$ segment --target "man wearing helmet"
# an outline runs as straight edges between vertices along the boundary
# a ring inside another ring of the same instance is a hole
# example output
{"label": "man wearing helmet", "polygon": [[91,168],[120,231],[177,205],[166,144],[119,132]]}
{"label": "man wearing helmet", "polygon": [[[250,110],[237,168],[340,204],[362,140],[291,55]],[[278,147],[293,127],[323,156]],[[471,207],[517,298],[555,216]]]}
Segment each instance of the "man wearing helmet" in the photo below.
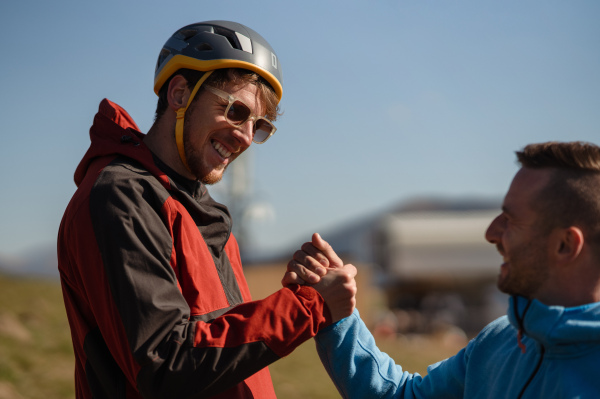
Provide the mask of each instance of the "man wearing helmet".
{"label": "man wearing helmet", "polygon": [[355,267],[344,264],[317,234],[302,249],[312,254],[322,252],[336,268],[315,285],[283,288],[263,300],[252,302],[243,273],[237,244],[231,232],[231,219],[226,207],[212,200],[205,186],[219,181],[228,165],[254,142],[263,143],[272,135],[282,92],[280,67],[276,55],[265,40],[246,26],[226,21],[211,21],[185,26],[169,39],[161,52],[156,68],[155,91],[159,96],[155,122],[147,135],[141,133],[129,115],[120,106],[103,99],[90,132],[92,144],[76,170],[75,181],[78,187],[62,219],[58,240],[59,271],[75,354],[76,397],[81,398],[190,398],[209,397],[238,398],[275,398],[267,365],[287,354],[329,324],[351,314],[355,301]]}

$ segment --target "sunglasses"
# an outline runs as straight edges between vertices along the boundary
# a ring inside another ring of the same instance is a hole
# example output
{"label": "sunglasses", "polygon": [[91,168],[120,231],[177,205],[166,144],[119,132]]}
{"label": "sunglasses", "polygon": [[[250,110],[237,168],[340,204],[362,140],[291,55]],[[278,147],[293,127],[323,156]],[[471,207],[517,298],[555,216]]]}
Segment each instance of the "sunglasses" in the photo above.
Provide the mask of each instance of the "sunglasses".
{"label": "sunglasses", "polygon": [[203,85],[205,89],[228,102],[224,115],[228,123],[235,127],[239,127],[246,123],[249,119],[253,121],[253,143],[261,144],[267,141],[275,132],[278,129],[266,118],[254,115],[248,106],[241,100],[228,93],[211,86]]}

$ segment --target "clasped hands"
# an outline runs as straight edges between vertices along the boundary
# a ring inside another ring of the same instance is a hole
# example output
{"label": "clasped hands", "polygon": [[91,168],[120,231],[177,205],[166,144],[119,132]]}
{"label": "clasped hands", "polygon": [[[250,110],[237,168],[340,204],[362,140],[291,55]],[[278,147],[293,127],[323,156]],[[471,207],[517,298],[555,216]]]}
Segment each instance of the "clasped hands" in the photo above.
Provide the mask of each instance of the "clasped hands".
{"label": "clasped hands", "polygon": [[314,233],[311,242],[304,243],[300,249],[294,253],[293,258],[287,265],[287,270],[282,280],[282,286],[289,286],[294,284],[309,285],[316,289],[323,298],[331,314],[333,322],[343,319],[352,313],[356,305],[356,295],[357,289],[355,279],[358,270],[351,264],[344,265],[329,243],[322,239],[319,233]]}

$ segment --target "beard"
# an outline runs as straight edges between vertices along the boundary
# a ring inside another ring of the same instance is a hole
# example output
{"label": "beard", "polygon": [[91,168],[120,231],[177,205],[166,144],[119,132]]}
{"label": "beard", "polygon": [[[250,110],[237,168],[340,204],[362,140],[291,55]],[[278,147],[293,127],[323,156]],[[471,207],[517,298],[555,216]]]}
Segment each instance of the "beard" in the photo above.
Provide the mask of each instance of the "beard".
{"label": "beard", "polygon": [[[227,168],[228,164],[224,166],[220,165],[215,168],[207,164],[199,151],[195,149],[189,138],[190,135],[184,125],[184,150],[188,166],[190,171],[198,180],[207,185],[217,184],[222,178],[224,173]],[[213,145],[209,142],[204,144],[207,145]]]}
{"label": "beard", "polygon": [[[517,295],[529,298],[533,298],[535,294],[549,278],[547,248],[545,247],[546,241],[540,236],[536,236],[531,241],[525,242],[515,247],[507,253],[509,261],[507,266],[507,270],[501,270],[498,280],[497,285],[500,291],[510,295]],[[499,244],[499,250],[504,249]]]}
{"label": "beard", "polygon": [[[215,168],[211,168],[207,165],[205,165],[203,160],[198,154],[191,150],[190,153],[186,155],[191,172],[196,176],[198,180],[207,185],[212,185],[218,183],[222,178],[228,165]],[[188,153],[187,149],[185,153]]]}

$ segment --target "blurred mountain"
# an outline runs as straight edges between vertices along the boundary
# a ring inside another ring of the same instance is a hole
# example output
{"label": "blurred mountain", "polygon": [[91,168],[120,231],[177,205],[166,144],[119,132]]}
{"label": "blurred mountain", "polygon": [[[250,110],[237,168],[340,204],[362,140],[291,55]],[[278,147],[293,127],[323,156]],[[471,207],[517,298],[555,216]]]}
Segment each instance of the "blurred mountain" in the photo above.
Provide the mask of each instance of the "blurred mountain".
{"label": "blurred mountain", "polygon": [[17,255],[8,255],[0,254],[0,272],[11,275],[22,276],[31,276],[36,277],[58,279],[58,275],[56,246],[54,242],[30,248],[22,253]]}

